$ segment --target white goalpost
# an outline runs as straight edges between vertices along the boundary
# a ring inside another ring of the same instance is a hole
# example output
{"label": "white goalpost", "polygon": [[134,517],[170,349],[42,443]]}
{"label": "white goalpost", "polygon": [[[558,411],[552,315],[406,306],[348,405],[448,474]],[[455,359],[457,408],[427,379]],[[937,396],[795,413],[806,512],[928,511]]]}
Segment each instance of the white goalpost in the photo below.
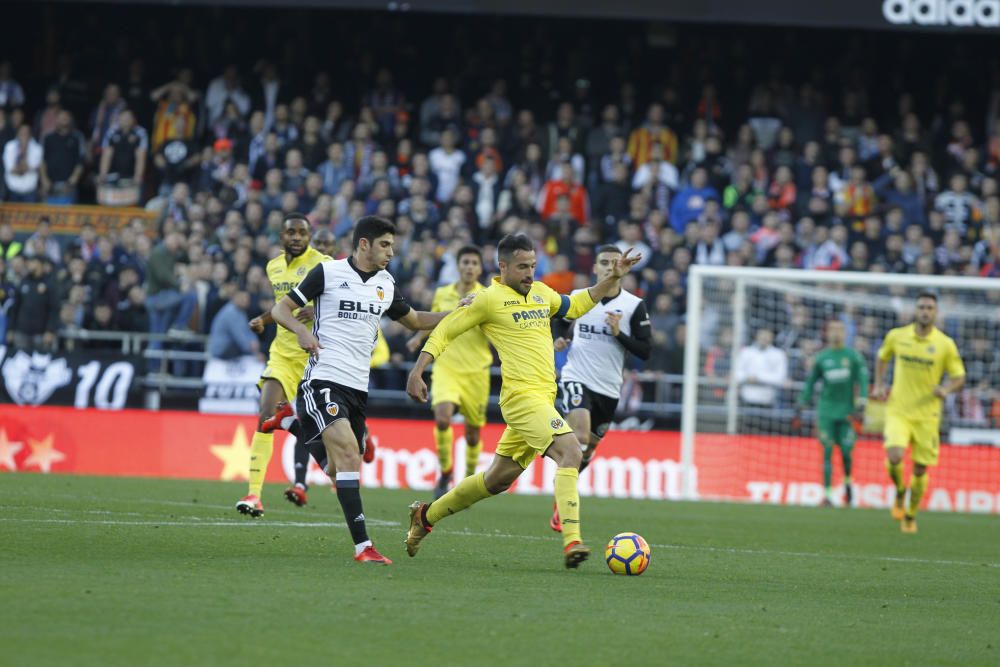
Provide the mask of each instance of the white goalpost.
{"label": "white goalpost", "polygon": [[[934,469],[925,503],[930,510],[1000,512],[1000,281],[986,278],[726,267],[695,265],[689,272],[687,288],[686,342],[679,458],[684,476],[684,497],[691,499],[727,499],[769,503],[812,505],[822,502],[822,450],[815,437],[815,405],[798,408],[798,397],[816,353],[824,346],[823,329],[834,318],[846,323],[848,345],[863,354],[873,381],[875,353],[886,331],[911,322],[916,294],[925,290],[937,294],[939,303],[937,327],[955,339],[966,366],[967,380],[964,390],[948,398],[942,419],[940,466]],[[866,423],[854,449],[852,479],[855,506],[888,507],[894,492],[884,471],[879,404],[874,403],[866,413]],[[843,483],[840,454],[835,452],[833,467],[838,486]]]}

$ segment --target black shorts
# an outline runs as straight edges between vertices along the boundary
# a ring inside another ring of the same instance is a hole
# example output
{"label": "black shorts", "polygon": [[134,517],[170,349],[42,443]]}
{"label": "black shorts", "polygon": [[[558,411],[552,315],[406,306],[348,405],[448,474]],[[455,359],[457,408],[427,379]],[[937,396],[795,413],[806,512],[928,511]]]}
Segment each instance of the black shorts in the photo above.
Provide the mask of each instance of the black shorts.
{"label": "black shorts", "polygon": [[320,439],[322,432],[333,423],[342,419],[347,419],[358,443],[359,451],[363,450],[366,432],[365,411],[367,400],[367,393],[325,380],[311,379],[300,383],[297,396],[296,409],[300,424],[302,441],[308,445]]}
{"label": "black shorts", "polygon": [[604,436],[613,421],[618,403],[618,399],[594,392],[580,382],[566,381],[559,384],[560,391],[557,401],[557,407],[565,417],[571,411],[577,409],[584,409],[589,411],[591,416],[591,433],[599,439]]}

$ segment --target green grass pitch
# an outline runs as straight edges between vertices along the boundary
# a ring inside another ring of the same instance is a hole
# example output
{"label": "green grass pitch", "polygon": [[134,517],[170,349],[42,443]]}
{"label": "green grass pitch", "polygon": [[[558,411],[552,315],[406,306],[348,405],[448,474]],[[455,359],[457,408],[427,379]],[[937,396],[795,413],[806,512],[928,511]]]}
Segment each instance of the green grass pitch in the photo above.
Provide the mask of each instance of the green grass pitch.
{"label": "green grass pitch", "polygon": [[[770,665],[1000,665],[1000,521],[994,516],[922,514],[919,535],[903,535],[885,511],[583,499],[583,533],[597,554],[577,572],[562,568],[560,541],[547,527],[551,498],[511,496],[491,499],[442,523],[426,541],[418,558],[408,559],[401,545],[407,504],[420,494],[404,491],[365,490],[366,511],[376,545],[396,563],[389,567],[356,564],[336,498],[325,488],[313,489],[307,508],[289,506],[275,485],[265,489],[266,516],[258,521],[239,516],[231,507],[244,492],[244,484],[0,474],[0,665],[237,665],[241,667],[308,665],[663,665],[667,664]],[[629,578],[611,575],[603,562],[603,546],[614,533],[637,531],[653,545],[652,563],[645,575]]]}

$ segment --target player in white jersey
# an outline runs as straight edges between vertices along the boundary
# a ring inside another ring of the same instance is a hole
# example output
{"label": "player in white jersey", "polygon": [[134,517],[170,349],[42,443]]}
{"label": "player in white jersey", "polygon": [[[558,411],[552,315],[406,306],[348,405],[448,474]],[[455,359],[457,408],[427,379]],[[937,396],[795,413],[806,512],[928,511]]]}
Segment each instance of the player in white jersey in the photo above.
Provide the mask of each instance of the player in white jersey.
{"label": "player in white jersey", "polygon": [[[589,464],[598,444],[612,423],[621,392],[626,351],[643,360],[648,360],[651,353],[651,329],[647,310],[641,298],[623,289],[619,280],[617,286],[591,310],[571,324],[571,338],[559,336],[553,344],[557,351],[569,348],[567,360],[561,370],[557,406],[573,429],[584,450],[580,468],[581,473]],[[615,245],[605,245],[598,249],[593,272],[599,282],[610,275],[622,251]],[[551,529],[562,532],[559,516],[556,510],[550,522]]]}
{"label": "player in white jersey", "polygon": [[[358,221],[354,231],[352,256],[346,259],[326,261],[313,268],[296,288],[274,306],[272,313],[274,321],[296,333],[299,345],[311,355],[297,393],[296,406],[303,441],[311,446],[321,443],[329,462],[327,472],[335,479],[337,492],[355,547],[355,561],[385,564],[392,563],[375,549],[367,533],[359,486],[359,475],[365,431],[365,411],[372,351],[376,343],[380,319],[384,314],[413,330],[432,329],[447,313],[414,311],[398,291],[393,278],[385,269],[393,255],[395,226],[386,219],[370,216]],[[314,305],[315,320],[311,331],[292,315],[292,311],[311,301]],[[319,460],[324,452],[314,450],[314,458]]]}

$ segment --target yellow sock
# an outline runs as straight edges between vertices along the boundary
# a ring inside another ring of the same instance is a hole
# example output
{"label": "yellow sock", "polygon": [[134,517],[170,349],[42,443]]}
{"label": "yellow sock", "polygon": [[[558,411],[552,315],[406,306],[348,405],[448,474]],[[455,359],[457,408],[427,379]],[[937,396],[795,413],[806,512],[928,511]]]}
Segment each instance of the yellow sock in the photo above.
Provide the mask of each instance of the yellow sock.
{"label": "yellow sock", "polygon": [[904,474],[902,462],[894,465],[887,459],[886,462],[886,468],[890,476],[896,487],[897,493],[902,493],[905,491],[905,487],[903,479]]}
{"label": "yellow sock", "polygon": [[929,472],[925,472],[922,476],[911,475],[910,482],[910,501],[908,515],[915,516],[918,510],[921,500],[929,484]]}
{"label": "yellow sock", "polygon": [[562,532],[564,547],[575,541],[581,541],[579,496],[577,484],[579,473],[578,468],[561,467],[556,469],[554,484],[554,491],[556,503],[562,525]]}
{"label": "yellow sock", "polygon": [[261,496],[262,488],[268,465],[272,455],[273,447],[273,433],[267,433],[255,432],[252,439],[250,451],[249,484],[249,494]]}
{"label": "yellow sock", "polygon": [[482,450],[482,442],[480,441],[474,445],[470,445],[467,447],[466,468],[465,476],[468,477],[475,474],[480,454]]}
{"label": "yellow sock", "polygon": [[484,479],[484,472],[462,479],[458,484],[439,499],[435,501],[428,507],[426,515],[427,521],[432,525],[449,515],[459,512],[492,495],[487,490]]}
{"label": "yellow sock", "polygon": [[440,430],[435,425],[435,438],[440,466],[442,473],[447,473],[451,472],[453,465],[452,458],[453,436],[453,430],[451,426],[444,430]]}

